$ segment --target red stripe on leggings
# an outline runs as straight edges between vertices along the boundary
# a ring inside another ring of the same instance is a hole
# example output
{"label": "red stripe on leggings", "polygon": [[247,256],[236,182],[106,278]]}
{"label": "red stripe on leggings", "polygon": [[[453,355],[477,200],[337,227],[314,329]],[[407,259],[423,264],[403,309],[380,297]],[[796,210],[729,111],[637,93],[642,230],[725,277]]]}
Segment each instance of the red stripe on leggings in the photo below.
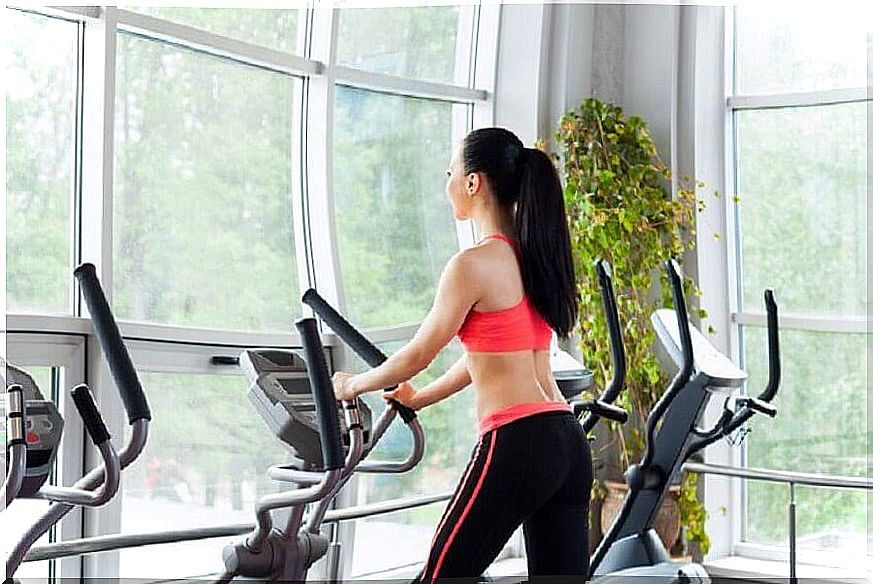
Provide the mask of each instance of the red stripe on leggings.
{"label": "red stripe on leggings", "polygon": [[486,475],[489,468],[493,452],[497,439],[497,430],[492,432],[492,439],[484,467],[474,491],[454,529],[448,539],[441,553],[433,573],[432,581],[435,581],[437,577],[442,564],[453,540],[460,528],[473,505],[484,481]]}
{"label": "red stripe on leggings", "polygon": [[[466,483],[475,467],[481,451],[482,443],[481,439],[478,444],[472,460],[468,467],[466,472],[462,480],[457,489],[455,497],[452,500],[439,525],[432,538],[431,548],[433,547],[441,530],[442,530],[446,522],[451,515],[466,486]],[[428,560],[421,575],[426,575],[430,560],[428,556]]]}

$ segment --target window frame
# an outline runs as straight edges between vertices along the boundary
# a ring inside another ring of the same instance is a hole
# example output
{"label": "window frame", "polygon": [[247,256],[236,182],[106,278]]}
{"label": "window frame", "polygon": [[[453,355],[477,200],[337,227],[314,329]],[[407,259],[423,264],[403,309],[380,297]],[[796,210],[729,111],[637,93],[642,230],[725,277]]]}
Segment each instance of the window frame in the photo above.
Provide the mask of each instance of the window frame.
{"label": "window frame", "polygon": [[[88,378],[86,369],[87,343],[85,336],[74,334],[60,334],[42,331],[27,332],[9,331],[5,335],[5,350],[3,356],[8,362],[21,366],[26,372],[29,367],[59,367],[65,370],[58,393],[54,396],[49,393],[53,388],[40,387],[45,398],[54,400],[64,419],[64,443],[56,462],[60,471],[53,483],[60,486],[70,486],[85,474],[86,458],[82,456],[88,443],[81,418],[76,413],[69,390],[81,383],[89,383],[96,398],[100,402],[97,390]],[[75,508],[60,523],[49,532],[53,541],[62,541],[82,537],[86,514],[94,511]],[[49,574],[56,579],[79,578],[81,574],[81,564],[78,558],[66,558],[59,560],[52,560],[49,566]],[[105,408],[101,408],[102,412],[107,419]]]}
{"label": "window frame", "polygon": [[[724,179],[727,193],[738,193],[738,162],[737,117],[739,112],[751,110],[780,109],[832,105],[870,101],[867,88],[846,88],[801,92],[784,92],[765,94],[748,94],[736,93],[736,6],[725,8],[724,42],[725,58],[724,76],[725,98],[723,103],[725,124],[724,129],[725,152]],[[742,251],[740,207],[727,195],[723,201],[727,224],[726,234],[727,260],[725,283],[730,295],[728,318],[731,330],[731,354],[745,367],[744,329],[751,327],[764,329],[767,325],[766,313],[762,309],[748,308],[743,302]],[[787,548],[748,541],[747,490],[745,481],[731,481],[730,486],[733,511],[731,515],[731,549],[733,554],[754,559],[785,561],[787,557]],[[873,330],[869,320],[858,316],[834,317],[796,313],[780,312],[779,325],[781,331],[793,331],[862,334],[870,334]],[[804,550],[804,559],[819,565],[843,566],[840,553],[833,551]],[[747,466],[746,447],[730,451],[728,465]]]}
{"label": "window frame", "polygon": [[[463,37],[470,60],[466,84],[437,83],[368,72],[335,65],[337,10],[310,7],[300,9],[298,44],[299,54],[285,53],[196,28],[110,6],[32,8],[8,4],[7,8],[78,23],[80,31],[75,162],[75,191],[69,202],[74,210],[70,268],[85,260],[94,263],[108,300],[113,300],[113,218],[117,34],[130,33],[239,63],[302,79],[299,112],[293,130],[297,139],[291,154],[299,182],[292,209],[300,293],[317,284],[320,293],[342,312],[344,305],[337,258],[332,193],[333,97],[338,84],[405,97],[466,104],[464,116],[453,116],[454,133],[493,124],[501,6],[480,2],[469,7],[473,16],[470,38]],[[111,379],[97,346],[77,283],[72,284],[72,314],[65,316],[34,314],[6,314],[10,356],[25,347],[39,347],[53,339],[76,338],[81,350],[81,380],[88,379],[107,416],[110,433],[121,435],[123,418]],[[121,334],[131,342],[135,360],[141,359],[142,346],[149,346],[154,354],[198,353],[216,346],[232,348],[265,346],[300,347],[297,331],[282,333],[230,330],[136,322],[119,319]],[[120,497],[99,512],[78,510],[76,527],[65,528],[61,540],[115,532],[120,521]],[[56,576],[73,577],[101,575],[117,565],[117,554],[101,554],[62,560],[63,571]],[[410,339],[420,323],[398,323],[366,331],[375,343]],[[455,221],[459,250],[473,245],[477,239],[471,221]],[[323,328],[322,340],[340,367],[347,358],[335,333]],[[95,461],[94,453],[83,456],[84,447],[72,449],[66,455],[77,459],[80,468]],[[66,428],[84,440],[83,432],[70,419]],[[198,372],[198,365],[187,364],[186,373]],[[303,307],[303,316],[312,315],[308,307]]]}

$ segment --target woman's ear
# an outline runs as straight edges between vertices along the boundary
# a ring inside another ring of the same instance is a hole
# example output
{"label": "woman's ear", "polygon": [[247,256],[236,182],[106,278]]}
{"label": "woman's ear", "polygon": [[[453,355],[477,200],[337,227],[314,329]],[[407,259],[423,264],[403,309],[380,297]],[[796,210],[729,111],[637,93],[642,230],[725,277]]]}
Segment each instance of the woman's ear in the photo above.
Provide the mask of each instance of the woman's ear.
{"label": "woman's ear", "polygon": [[468,196],[472,196],[477,193],[480,189],[481,185],[481,178],[479,173],[469,173],[466,178],[466,182],[465,186]]}

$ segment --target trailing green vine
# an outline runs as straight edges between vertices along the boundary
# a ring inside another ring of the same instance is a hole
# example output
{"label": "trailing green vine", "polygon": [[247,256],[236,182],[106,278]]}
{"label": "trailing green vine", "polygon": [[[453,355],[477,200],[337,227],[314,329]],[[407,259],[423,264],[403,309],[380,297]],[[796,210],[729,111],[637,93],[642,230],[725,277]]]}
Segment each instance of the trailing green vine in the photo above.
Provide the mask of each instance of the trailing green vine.
{"label": "trailing green vine", "polygon": [[681,522],[683,526],[686,540],[690,544],[696,542],[702,555],[706,554],[710,547],[710,540],[705,530],[705,523],[707,516],[705,508],[699,501],[697,495],[698,475],[694,473],[685,473],[678,502],[680,511]]}
{"label": "trailing green vine", "polygon": [[[621,108],[595,99],[585,99],[580,107],[563,115],[556,135],[560,150],[558,160],[566,181],[564,192],[580,301],[578,332],[588,366],[595,371],[595,387],[603,387],[609,375],[610,361],[609,339],[594,266],[594,259],[604,258],[612,265],[616,299],[622,322],[627,364],[626,386],[618,401],[632,416],[626,425],[610,424],[610,431],[620,450],[619,471],[642,458],[645,447],[645,420],[668,382],[653,352],[654,334],[649,322],[649,315],[658,308],[672,304],[663,265],[671,256],[681,261],[682,254],[693,247],[695,208],[703,211],[703,203],[697,199],[696,190],[704,184],[681,180],[674,197],[670,192],[671,173],[659,158],[646,122],[638,116],[625,117]],[[684,499],[683,525],[688,540],[703,542],[706,537],[700,517],[706,513],[696,498],[696,489],[688,490],[685,482],[682,491]],[[692,280],[685,278],[685,289],[689,296],[701,294]]]}

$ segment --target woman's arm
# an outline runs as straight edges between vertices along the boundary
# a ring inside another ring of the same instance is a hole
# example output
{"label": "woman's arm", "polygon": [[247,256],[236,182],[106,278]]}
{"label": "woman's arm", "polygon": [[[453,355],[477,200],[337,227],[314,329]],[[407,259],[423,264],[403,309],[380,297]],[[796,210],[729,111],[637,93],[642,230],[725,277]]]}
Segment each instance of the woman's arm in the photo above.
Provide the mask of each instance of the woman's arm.
{"label": "woman's arm", "polygon": [[433,306],[414,336],[409,343],[400,349],[379,366],[361,374],[352,376],[340,372],[334,376],[335,391],[339,399],[347,399],[368,392],[388,388],[410,379],[426,368],[460,328],[470,309],[480,296],[469,257],[465,252],[459,252],[449,261],[441,276]]}
{"label": "woman's arm", "polygon": [[407,405],[413,409],[418,410],[443,400],[468,386],[471,382],[471,377],[467,366],[465,354],[441,376],[414,394]]}

